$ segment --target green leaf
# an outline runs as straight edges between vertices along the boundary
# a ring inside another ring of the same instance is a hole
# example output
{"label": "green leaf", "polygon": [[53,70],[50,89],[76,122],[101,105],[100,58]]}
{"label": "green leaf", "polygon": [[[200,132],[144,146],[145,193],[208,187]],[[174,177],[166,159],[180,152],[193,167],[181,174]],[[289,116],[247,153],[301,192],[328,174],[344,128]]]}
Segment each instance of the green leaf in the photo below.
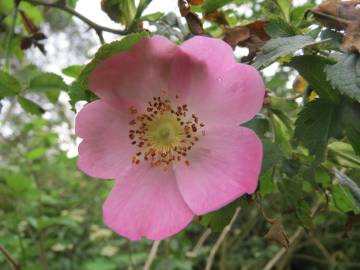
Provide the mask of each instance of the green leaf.
{"label": "green leaf", "polygon": [[62,68],[62,73],[67,76],[74,78],[77,78],[80,74],[82,70],[84,67],[84,65],[72,65],[67,67],[63,69]]}
{"label": "green leaf", "polygon": [[37,148],[36,148],[30,151],[26,154],[26,158],[29,160],[33,160],[37,159],[41,157],[47,152],[47,148],[41,147]]}
{"label": "green leaf", "polygon": [[241,125],[249,128],[256,132],[257,135],[262,138],[265,137],[265,133],[269,131],[269,122],[267,119],[259,117],[260,116],[256,116],[251,120],[249,121],[244,124]]}
{"label": "green leaf", "polygon": [[11,75],[5,72],[0,70],[0,99],[7,96],[14,96],[18,94],[21,90],[21,86],[17,79]]}
{"label": "green leaf", "polygon": [[214,11],[231,2],[231,0],[205,0],[203,6],[202,5],[202,10],[204,13],[208,13],[209,12]]}
{"label": "green leaf", "polygon": [[310,153],[316,156],[315,164],[317,164],[322,162],[325,158],[327,144],[330,137],[336,137],[338,134],[340,129],[339,112],[339,107],[326,100],[318,99],[314,101],[306,104],[304,108],[299,114],[299,116],[295,124],[296,125],[295,132],[295,137],[298,139],[309,149]]}
{"label": "green leaf", "polygon": [[138,42],[150,34],[146,32],[142,32],[129,35],[119,41],[115,41],[108,44],[103,45],[97,52],[95,56],[91,62],[84,67],[79,76],[70,86],[69,92],[71,105],[74,106],[77,101],[84,100],[90,101],[91,99],[95,99],[96,97],[88,88],[88,79],[92,72],[100,62],[114,55],[128,50]]}
{"label": "green leaf", "polygon": [[291,1],[289,0],[276,0],[276,1],[280,8],[284,16],[284,17],[288,23],[290,21],[290,17]]}
{"label": "green leaf", "polygon": [[311,216],[311,210],[308,204],[308,203],[303,200],[302,200],[298,202],[296,206],[296,215],[299,220],[304,228],[309,229],[313,226],[313,224]]}
{"label": "green leaf", "polygon": [[292,154],[292,148],[290,143],[290,139],[292,135],[291,131],[277,115],[273,114],[271,114],[271,121],[273,128],[275,140],[275,143],[279,146],[282,151],[282,152],[286,158],[290,158]]}
{"label": "green leaf", "polygon": [[30,100],[24,97],[18,96],[18,101],[22,108],[27,112],[31,114],[38,115],[38,116],[44,113],[45,111],[41,106]]}
{"label": "green leaf", "polygon": [[119,21],[122,25],[123,24],[126,26],[130,25],[133,20],[135,16],[136,10],[135,1],[133,0],[104,0],[101,5],[104,12],[114,21],[118,23]]}
{"label": "green leaf", "polygon": [[281,18],[274,18],[272,19],[271,19],[266,23],[265,30],[267,34],[271,36],[271,38],[286,37],[297,35],[295,30],[291,25],[286,22]]}
{"label": "green leaf", "polygon": [[276,190],[276,186],[274,182],[273,181],[273,174],[271,170],[268,170],[266,173],[261,175],[259,182],[259,191],[261,194],[262,195],[270,194],[274,192]]}
{"label": "green leaf", "polygon": [[293,53],[307,46],[311,45],[316,44],[315,40],[312,37],[303,35],[298,35],[290,37],[283,37],[272,39],[266,43],[261,52],[257,55],[254,63],[253,64],[254,67],[259,68],[267,66],[272,63],[276,61],[280,57],[285,56]]}
{"label": "green leaf", "polygon": [[331,84],[343,94],[360,101],[360,59],[358,53],[353,53],[351,54],[347,54],[340,59],[337,64],[332,65],[328,65],[326,68],[327,77]]}
{"label": "green leaf", "polygon": [[356,154],[360,156],[360,104],[358,103],[345,103],[343,111],[342,118],[344,124],[345,132]]}
{"label": "green leaf", "polygon": [[353,211],[357,213],[359,209],[357,208],[356,203],[356,202],[348,187],[339,184],[337,185],[333,185],[331,189],[332,201],[333,204],[337,210],[342,212],[345,213]]}
{"label": "green leaf", "polygon": [[35,77],[30,81],[29,88],[33,90],[40,91],[64,90],[67,90],[67,86],[62,77],[54,73],[41,73]]}
{"label": "green leaf", "polygon": [[357,207],[360,209],[360,188],[357,183],[345,174],[336,168],[334,169],[335,175],[339,181],[339,183],[343,186],[347,187],[352,193],[356,202]]}
{"label": "green leaf", "polygon": [[18,192],[23,192],[30,188],[32,184],[32,183],[31,179],[23,175],[10,175],[5,177],[6,183],[13,191]]}
{"label": "green leaf", "polygon": [[335,161],[340,165],[347,168],[360,169],[360,157],[356,155],[355,155],[354,151],[351,145],[350,144],[338,141],[335,141],[328,145],[329,153],[329,158],[330,158]]}
{"label": "green leaf", "polygon": [[230,221],[235,212],[236,209],[239,205],[239,201],[234,201],[228,205],[218,210],[202,216],[201,220],[201,224],[202,224],[209,227],[213,230],[218,232],[223,230],[223,229]]}
{"label": "green leaf", "polygon": [[339,99],[339,94],[331,85],[327,80],[325,70],[325,66],[333,62],[321,56],[313,55],[304,55],[300,56],[293,57],[291,61],[288,65],[296,69],[305,80],[313,87],[316,92],[321,98],[325,98],[334,102],[337,102]]}
{"label": "green leaf", "polygon": [[263,146],[263,158],[261,170],[263,174],[265,172],[274,166],[279,162],[282,157],[282,154],[280,149],[278,145],[274,143],[267,139],[263,139],[265,140],[262,140]]}
{"label": "green leaf", "polygon": [[141,17],[141,20],[144,21],[156,22],[158,20],[163,16],[164,16],[164,13],[160,12],[154,12],[156,13],[152,13]]}

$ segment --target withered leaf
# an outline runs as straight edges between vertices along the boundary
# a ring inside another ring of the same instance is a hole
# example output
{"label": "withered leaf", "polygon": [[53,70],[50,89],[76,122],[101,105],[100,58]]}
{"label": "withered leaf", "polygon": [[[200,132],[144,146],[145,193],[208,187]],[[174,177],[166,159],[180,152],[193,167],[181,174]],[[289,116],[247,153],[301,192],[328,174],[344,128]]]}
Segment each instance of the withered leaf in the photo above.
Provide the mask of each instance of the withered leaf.
{"label": "withered leaf", "polygon": [[286,249],[288,249],[290,244],[289,239],[282,225],[279,220],[276,219],[271,222],[272,224],[271,228],[270,229],[264,237],[268,240],[273,241],[277,243]]}
{"label": "withered leaf", "polygon": [[228,21],[227,20],[224,12],[215,10],[216,11],[209,12],[204,14],[204,18],[207,20],[218,23],[218,24],[223,25],[229,25]]}
{"label": "withered leaf", "polygon": [[357,20],[360,15],[360,9],[357,8],[358,2],[353,0],[349,1],[331,0],[326,0],[316,7],[310,10],[314,15],[315,19],[319,21],[323,25],[327,27],[339,30],[343,30],[347,28],[350,23]]}
{"label": "withered leaf", "polygon": [[347,51],[351,52],[355,51],[360,52],[360,20],[357,20],[349,25],[346,29],[343,42],[343,46]]}
{"label": "withered leaf", "polygon": [[188,0],[188,3],[192,5],[202,5],[204,1],[205,0]]}
{"label": "withered leaf", "polygon": [[190,7],[187,4],[184,0],[179,0],[178,3],[180,13],[186,20],[189,27],[189,30],[195,35],[200,35],[204,34],[202,23],[198,15],[191,11]]}
{"label": "withered leaf", "polygon": [[34,34],[38,32],[39,30],[39,29],[31,20],[26,14],[24,11],[21,10],[19,11],[22,19],[23,24],[26,30],[29,34]]}
{"label": "withered leaf", "polygon": [[360,214],[356,215],[349,215],[346,222],[345,227],[345,231],[343,236],[347,238],[349,238],[349,235],[352,230],[354,224],[355,225],[359,225],[360,223]]}
{"label": "withered leaf", "polygon": [[259,20],[243,26],[239,26],[226,29],[224,40],[226,42],[234,49],[237,45],[243,47],[247,47],[249,50],[249,55],[242,59],[243,62],[251,61],[255,57],[256,53],[259,49],[263,47],[267,40],[271,39],[265,31],[265,21]]}

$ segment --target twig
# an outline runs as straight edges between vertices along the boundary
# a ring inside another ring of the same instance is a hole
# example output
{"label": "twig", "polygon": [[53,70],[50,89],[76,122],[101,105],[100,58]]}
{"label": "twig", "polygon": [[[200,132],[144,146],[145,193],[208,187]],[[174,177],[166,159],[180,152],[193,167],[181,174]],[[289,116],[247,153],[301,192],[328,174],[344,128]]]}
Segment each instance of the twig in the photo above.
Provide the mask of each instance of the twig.
{"label": "twig", "polygon": [[[279,260],[281,260],[287,251],[285,248],[281,248],[275,256],[267,263],[263,269],[264,270],[271,270],[277,264]],[[305,233],[305,230],[302,228],[304,227],[298,227],[294,234],[289,238],[290,246],[289,250],[294,248],[294,243],[301,239]],[[321,204],[321,202],[322,201],[318,200],[313,207],[311,211],[311,217],[313,217],[315,215]]]}
{"label": "twig", "polygon": [[11,266],[14,270],[21,270],[21,266],[20,263],[17,262],[4,247],[0,245],[0,251],[5,257]]}
{"label": "twig", "polygon": [[12,18],[12,22],[10,27],[10,31],[9,31],[6,42],[6,48],[5,53],[6,51],[5,58],[5,63],[4,68],[5,66],[5,71],[9,71],[10,65],[10,60],[11,42],[12,38],[14,33],[16,22],[18,11],[18,2],[16,1],[14,1],[15,8],[13,12]]}
{"label": "twig", "polygon": [[192,250],[187,252],[186,255],[186,256],[190,258],[194,258],[198,256],[199,251],[208,237],[209,237],[211,233],[211,229],[209,228],[204,231],[204,232],[200,237],[198,241],[195,245],[193,249]]}
{"label": "twig", "polygon": [[219,237],[210,251],[209,257],[208,257],[206,265],[205,270],[210,270],[212,266],[214,258],[216,254],[216,253],[230,231],[232,226],[234,223],[240,211],[240,207],[237,207],[233,216],[229,224],[225,226]]}
{"label": "twig", "polygon": [[130,32],[128,29],[122,30],[115,29],[104,26],[102,26],[92,21],[81,14],[75,10],[63,4],[62,5],[60,0],[54,3],[49,2],[51,3],[35,0],[23,0],[34,5],[38,5],[42,6],[51,7],[55,8],[60,9],[76,17],[82,21],[87,24],[92,28],[98,33],[103,31],[115,34],[124,35],[128,34]]}
{"label": "twig", "polygon": [[158,248],[161,242],[161,240],[157,240],[155,241],[154,241],[152,246],[148,257],[145,263],[143,270],[150,270],[151,265],[155,258],[158,250]]}

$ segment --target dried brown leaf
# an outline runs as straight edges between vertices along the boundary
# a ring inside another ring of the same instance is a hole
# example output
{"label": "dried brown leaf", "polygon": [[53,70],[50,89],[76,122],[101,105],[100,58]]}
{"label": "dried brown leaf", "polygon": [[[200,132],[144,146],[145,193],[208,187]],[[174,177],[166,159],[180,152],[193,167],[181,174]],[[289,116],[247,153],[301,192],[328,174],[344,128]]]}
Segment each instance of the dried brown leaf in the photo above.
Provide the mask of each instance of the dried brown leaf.
{"label": "dried brown leaf", "polygon": [[343,42],[343,46],[347,51],[351,52],[355,51],[360,52],[360,20],[359,20],[350,24],[346,29]]}
{"label": "dried brown leaf", "polygon": [[343,236],[346,238],[349,238],[350,235],[349,235],[352,230],[354,225],[359,225],[360,223],[360,214],[356,215],[349,215],[346,222],[345,227],[345,231]]}
{"label": "dried brown leaf", "polygon": [[204,18],[207,20],[218,23],[218,24],[223,25],[229,25],[228,21],[227,20],[224,12],[215,10],[217,11],[214,11],[204,14]]}
{"label": "dried brown leaf", "polygon": [[186,20],[189,27],[189,30],[195,35],[200,35],[204,34],[203,25],[202,27],[202,22],[199,17],[198,15],[191,11],[190,7],[187,4],[184,0],[179,0],[178,3],[180,13]]}
{"label": "dried brown leaf", "polygon": [[249,55],[242,59],[243,62],[247,62],[252,60],[255,56],[257,51],[264,46],[264,45],[270,38],[265,30],[265,21],[261,20],[256,21],[244,26],[239,26],[226,29],[224,40],[226,42],[234,49],[237,45],[243,47],[247,47],[249,50]]}
{"label": "dried brown leaf", "polygon": [[204,1],[205,0],[188,0],[188,3],[192,5],[202,5]]}
{"label": "dried brown leaf", "polygon": [[26,14],[25,12],[20,10],[20,12],[19,10],[22,20],[23,24],[26,30],[29,34],[34,34],[38,32],[39,30],[39,29]]}
{"label": "dried brown leaf", "polygon": [[272,225],[270,229],[264,237],[268,240],[273,241],[277,243],[286,249],[288,249],[290,244],[289,239],[281,223],[276,219],[272,221]]}
{"label": "dried brown leaf", "polygon": [[347,28],[351,22],[355,22],[360,15],[360,11],[357,7],[357,4],[359,4],[359,1],[352,1],[326,0],[316,7],[310,10],[314,15],[315,19],[319,21],[323,25],[327,27],[339,30],[343,30]]}

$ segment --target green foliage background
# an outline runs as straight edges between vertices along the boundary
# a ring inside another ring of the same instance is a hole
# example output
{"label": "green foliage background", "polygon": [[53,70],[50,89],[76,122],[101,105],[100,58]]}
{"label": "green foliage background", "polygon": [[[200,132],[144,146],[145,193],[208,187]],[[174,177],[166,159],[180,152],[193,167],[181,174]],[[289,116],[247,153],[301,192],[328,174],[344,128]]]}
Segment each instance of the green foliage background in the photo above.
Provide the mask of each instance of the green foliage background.
{"label": "green foliage background", "polygon": [[[258,191],[253,195],[242,198],[218,211],[196,219],[189,227],[177,235],[160,243],[150,269],[251,269],[360,269],[360,215],[360,117],[359,52],[345,51],[342,45],[343,32],[321,26],[313,16],[304,17],[305,11],[317,5],[311,0],[297,6],[289,0],[205,0],[201,6],[192,6],[191,10],[201,16],[216,10],[223,12],[229,26],[211,20],[204,24],[204,31],[217,38],[223,38],[227,28],[248,24],[257,20],[266,20],[265,30],[270,39],[259,49],[251,64],[263,72],[267,93],[262,112],[245,125],[257,132],[264,145],[264,158]],[[119,269],[143,269],[153,243],[147,240],[130,242],[113,233],[102,224],[101,215],[102,204],[112,186],[112,181],[98,181],[85,176],[76,167],[76,157],[68,157],[68,147],[76,143],[73,127],[74,114],[80,103],[88,102],[96,98],[87,88],[87,78],[98,62],[109,56],[128,49],[146,35],[157,34],[164,35],[179,43],[193,36],[184,20],[174,13],[163,14],[159,12],[142,15],[151,0],[141,0],[137,7],[132,0],[108,0],[107,13],[125,29],[113,31],[118,40],[102,46],[95,55],[88,53],[90,48],[104,43],[103,33],[109,30],[85,21],[95,34],[88,39],[87,27],[73,21],[78,15],[71,12],[76,5],[76,0],[45,2],[26,0],[21,1],[1,0],[0,5],[0,129],[0,269],[12,269],[18,262],[23,270],[50,269],[112,270]],[[40,63],[57,65],[57,60],[40,54],[42,43],[47,51],[51,37],[60,34],[71,40],[72,48],[80,60],[66,67],[59,66],[59,73],[48,72]],[[23,11],[37,30],[29,33],[19,11]],[[20,48],[25,38],[31,39],[32,46],[25,51]],[[49,40],[35,40],[38,32],[45,32]],[[142,21],[153,27],[152,33],[142,28]],[[291,241],[286,254],[279,244],[288,247],[288,237]]]}

